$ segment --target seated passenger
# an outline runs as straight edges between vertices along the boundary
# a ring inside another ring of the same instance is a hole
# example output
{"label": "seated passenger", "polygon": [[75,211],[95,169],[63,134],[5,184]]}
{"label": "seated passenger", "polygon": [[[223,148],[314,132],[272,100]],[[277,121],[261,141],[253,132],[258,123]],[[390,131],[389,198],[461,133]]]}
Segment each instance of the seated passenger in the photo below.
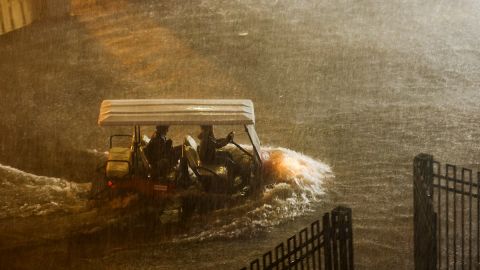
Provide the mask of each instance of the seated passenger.
{"label": "seated passenger", "polygon": [[201,162],[207,164],[211,164],[215,162],[216,156],[216,149],[221,148],[225,146],[229,143],[233,141],[234,133],[232,132],[229,133],[226,138],[218,139],[215,138],[213,130],[213,127],[209,125],[210,126],[201,126],[201,132],[198,136],[199,140],[200,140],[200,144],[198,148],[199,157]]}
{"label": "seated passenger", "polygon": [[145,149],[145,153],[146,157],[152,168],[154,178],[163,177],[167,176],[171,172],[174,165],[172,156],[173,152],[172,144],[172,140],[167,139],[166,135],[168,131],[169,126],[160,126],[156,126],[156,131],[155,131]]}

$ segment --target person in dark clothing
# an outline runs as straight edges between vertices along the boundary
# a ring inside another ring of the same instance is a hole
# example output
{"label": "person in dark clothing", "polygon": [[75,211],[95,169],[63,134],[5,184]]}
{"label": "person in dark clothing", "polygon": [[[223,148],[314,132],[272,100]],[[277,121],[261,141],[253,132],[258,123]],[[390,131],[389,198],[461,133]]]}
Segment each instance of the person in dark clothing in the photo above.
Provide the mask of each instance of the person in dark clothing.
{"label": "person in dark clothing", "polygon": [[145,149],[145,154],[153,170],[153,174],[154,178],[164,177],[170,173],[173,167],[172,164],[172,155],[173,151],[172,144],[172,140],[167,139],[166,135],[168,131],[169,126],[156,126],[156,131],[155,131]]}
{"label": "person in dark clothing", "polygon": [[204,125],[206,126],[201,126],[201,132],[198,136],[199,140],[200,140],[200,144],[198,148],[199,157],[202,162],[208,164],[214,163],[216,158],[216,149],[221,148],[225,146],[229,143],[233,141],[234,133],[232,132],[229,133],[226,138],[217,139],[214,134],[213,127],[209,125]]}

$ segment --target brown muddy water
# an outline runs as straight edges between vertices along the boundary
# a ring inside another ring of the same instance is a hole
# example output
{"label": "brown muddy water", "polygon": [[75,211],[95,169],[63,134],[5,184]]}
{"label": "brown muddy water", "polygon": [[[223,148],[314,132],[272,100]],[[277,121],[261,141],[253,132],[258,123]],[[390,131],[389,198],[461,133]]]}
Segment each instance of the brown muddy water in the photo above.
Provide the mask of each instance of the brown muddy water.
{"label": "brown muddy water", "polygon": [[[478,1],[324,1],[244,0],[222,1],[100,1],[65,18],[36,22],[32,26],[0,36],[0,265],[4,269],[237,269],[285,239],[340,203],[353,208],[356,264],[358,269],[413,269],[411,161],[420,152],[432,153],[438,160],[465,165],[479,164],[478,103],[480,99],[480,5]],[[95,177],[95,168],[107,147],[107,136],[113,131],[97,127],[96,122],[100,101],[109,98],[247,98],[254,101],[257,119],[257,131],[267,151],[280,151],[288,158],[289,166],[303,164],[295,177],[314,185],[306,187],[281,186],[288,189],[300,189],[296,196],[266,202],[240,214],[233,212],[191,225],[193,229],[164,228],[169,237],[152,236],[146,227],[128,227],[83,238],[72,236],[86,228],[115,221],[118,215],[135,219],[138,215],[129,208],[109,211],[90,209],[85,199],[89,181]]]}

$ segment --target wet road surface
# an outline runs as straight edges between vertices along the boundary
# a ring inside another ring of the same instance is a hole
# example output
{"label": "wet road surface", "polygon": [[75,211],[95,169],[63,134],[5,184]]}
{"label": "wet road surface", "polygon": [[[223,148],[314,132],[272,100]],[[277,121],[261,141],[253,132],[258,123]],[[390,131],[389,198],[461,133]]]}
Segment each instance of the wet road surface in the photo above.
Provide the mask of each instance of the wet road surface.
{"label": "wet road surface", "polygon": [[[87,150],[105,151],[108,131],[95,126],[101,100],[108,98],[248,98],[254,101],[257,118],[257,131],[264,145],[282,146],[300,152],[329,164],[335,175],[334,184],[327,187],[325,199],[313,205],[313,211],[271,226],[261,234],[178,243],[119,244],[121,248],[103,239],[102,250],[74,253],[70,262],[66,259],[67,247],[50,243],[47,250],[29,242],[9,261],[14,265],[33,268],[38,261],[48,262],[53,269],[59,261],[80,269],[110,268],[123,269],[235,269],[272,247],[338,204],[345,204],[353,207],[356,260],[359,269],[412,269],[412,210],[411,161],[418,152],[429,152],[438,159],[458,164],[478,164],[479,132],[477,128],[480,77],[479,4],[474,1],[360,1],[215,1],[128,1],[102,2],[65,19],[38,22],[31,26],[0,37],[0,81],[2,97],[0,101],[0,162],[33,174],[58,177],[80,183],[91,181],[97,160]],[[2,219],[3,236],[19,224],[25,224],[26,231],[17,230],[18,238],[40,238],[48,233],[47,217]],[[58,222],[76,222],[67,217],[57,217]],[[31,223],[42,224],[38,230],[30,231]]]}

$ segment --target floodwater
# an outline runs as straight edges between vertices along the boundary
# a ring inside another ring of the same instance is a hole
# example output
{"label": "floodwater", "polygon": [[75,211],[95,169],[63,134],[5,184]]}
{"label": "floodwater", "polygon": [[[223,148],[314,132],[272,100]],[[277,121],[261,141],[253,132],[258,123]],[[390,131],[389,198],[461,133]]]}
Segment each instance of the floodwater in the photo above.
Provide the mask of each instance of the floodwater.
{"label": "floodwater", "polygon": [[[480,98],[480,2],[471,0],[449,1],[299,1],[269,0],[125,1],[99,1],[94,5],[76,9],[69,17],[43,21],[0,37],[0,184],[0,268],[95,269],[237,269],[293,234],[340,203],[353,208],[355,256],[357,269],[413,269],[411,161],[420,152],[431,153],[439,160],[462,165],[477,165],[480,139],[478,105]],[[170,237],[151,238],[145,228],[126,228],[81,239],[70,236],[79,231],[92,230],[121,216],[135,217],[128,208],[111,207],[112,211],[91,209],[86,200],[88,184],[95,176],[95,169],[107,146],[107,137],[113,131],[97,127],[96,123],[100,101],[107,98],[248,98],[254,100],[259,136],[267,151],[276,151],[287,158],[287,178],[298,181],[280,183],[278,187],[296,191],[292,195],[271,200],[240,213],[226,213],[192,225],[191,231],[178,233],[173,229]],[[311,183],[306,186],[291,183]]]}

